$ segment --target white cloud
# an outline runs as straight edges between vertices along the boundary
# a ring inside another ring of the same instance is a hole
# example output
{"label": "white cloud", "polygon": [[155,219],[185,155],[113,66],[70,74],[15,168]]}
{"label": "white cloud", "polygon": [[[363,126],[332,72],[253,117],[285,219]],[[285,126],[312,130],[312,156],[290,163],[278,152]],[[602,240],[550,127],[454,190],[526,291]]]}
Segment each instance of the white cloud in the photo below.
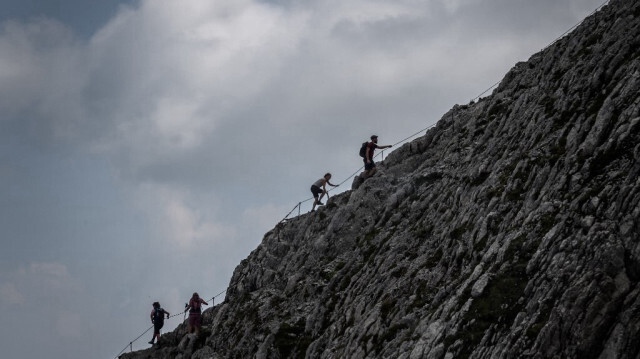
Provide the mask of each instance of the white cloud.
{"label": "white cloud", "polygon": [[84,338],[86,329],[85,320],[82,316],[83,314],[79,313],[76,311],[62,311],[57,313],[57,317],[54,323],[55,332],[62,338],[67,338],[75,340],[79,340]]}
{"label": "white cloud", "polygon": [[184,98],[173,98],[170,97],[158,99],[155,108],[150,109],[150,116],[152,120],[151,130],[155,129],[155,134],[165,148],[164,153],[174,150],[188,149],[196,147],[201,144],[202,140],[201,136],[209,131],[206,119],[201,116],[197,113],[199,104],[195,101],[190,101]]}
{"label": "white cloud", "polygon": [[198,199],[191,198],[187,191],[160,185],[147,184],[141,187],[135,201],[149,218],[149,222],[157,225],[152,231],[169,245],[176,246],[182,250],[194,250],[204,243],[217,243],[235,238],[236,234],[234,227],[223,224],[216,220],[216,212],[220,209],[213,207],[208,207]]}
{"label": "white cloud", "polygon": [[[137,11],[125,10],[95,36],[88,49],[93,53],[91,86],[100,87],[99,80],[110,75],[118,79],[117,89],[107,89],[106,96],[112,96],[120,119],[116,119],[121,126],[113,139],[113,146],[126,146],[129,150],[140,151],[146,143],[140,144],[137,139],[144,138],[149,142],[157,142],[156,147],[166,146],[179,151],[181,146],[174,147],[176,135],[186,135],[187,150],[201,143],[201,138],[207,135],[237,107],[260,92],[272,77],[278,73],[282,65],[282,59],[294,46],[298,19],[285,18],[274,8],[246,1],[237,3],[213,2],[207,5],[200,1],[180,2],[180,10],[174,8],[175,3],[166,1],[145,1]],[[173,132],[174,136],[167,136],[167,130]]]}
{"label": "white cloud", "polygon": [[438,3],[442,6],[450,13],[454,13],[464,6],[467,6],[480,3],[480,0],[437,0]]}
{"label": "white cloud", "polygon": [[[87,352],[86,348],[78,344],[92,339],[91,334],[88,330],[93,320],[107,314],[102,308],[106,304],[100,302],[98,298],[92,298],[84,290],[78,276],[70,272],[65,264],[58,262],[39,262],[36,261],[22,264],[10,270],[0,272],[0,307],[7,315],[7,323],[11,323],[10,332],[16,334],[3,337],[0,342],[4,353],[13,357],[22,355],[33,357],[45,355],[54,358],[72,357],[69,348],[74,348],[72,352]],[[47,328],[47,335],[42,337],[33,337],[34,328]],[[102,320],[103,324],[109,320]]]}
{"label": "white cloud", "polygon": [[57,262],[31,262],[25,265],[21,265],[10,271],[0,273],[0,279],[4,279],[0,287],[0,291],[2,299],[2,304],[9,305],[13,305],[32,306],[37,304],[39,298],[51,298],[55,301],[60,298],[77,294],[81,289],[79,281],[70,274],[65,264]]}
{"label": "white cloud", "polygon": [[34,275],[41,276],[49,278],[68,278],[69,274],[67,268],[64,264],[60,263],[52,262],[32,262],[29,266],[29,272]]}
{"label": "white cloud", "polygon": [[204,220],[201,215],[193,209],[188,207],[181,199],[171,199],[166,205],[166,211],[167,223],[171,237],[175,241],[183,245],[194,244],[205,239],[209,240],[218,241],[232,233],[232,229],[227,229],[220,225]]}
{"label": "white cloud", "polygon": [[31,125],[38,136],[65,137],[68,133],[70,123],[77,123],[82,117],[80,106],[80,83],[83,73],[74,36],[67,27],[53,20],[45,19],[37,19],[25,24],[9,20],[0,26],[0,108],[4,112],[1,120],[8,121],[17,116],[23,121],[33,121],[33,117],[45,117],[52,124],[32,122]]}
{"label": "white cloud", "polygon": [[4,305],[25,305],[25,296],[17,289],[15,284],[11,282],[4,282],[0,287],[0,299]]}

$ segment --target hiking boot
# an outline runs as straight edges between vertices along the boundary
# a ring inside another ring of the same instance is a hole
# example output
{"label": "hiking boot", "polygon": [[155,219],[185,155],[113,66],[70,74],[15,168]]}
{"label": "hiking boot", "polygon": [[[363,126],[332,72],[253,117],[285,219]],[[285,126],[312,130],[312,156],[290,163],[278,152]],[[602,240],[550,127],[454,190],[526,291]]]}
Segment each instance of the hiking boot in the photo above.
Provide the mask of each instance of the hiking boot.
{"label": "hiking boot", "polygon": [[320,206],[324,205],[320,200],[319,202],[318,200],[317,205]]}
{"label": "hiking boot", "polygon": [[153,345],[154,343],[153,339],[152,341],[150,341],[147,343]]}

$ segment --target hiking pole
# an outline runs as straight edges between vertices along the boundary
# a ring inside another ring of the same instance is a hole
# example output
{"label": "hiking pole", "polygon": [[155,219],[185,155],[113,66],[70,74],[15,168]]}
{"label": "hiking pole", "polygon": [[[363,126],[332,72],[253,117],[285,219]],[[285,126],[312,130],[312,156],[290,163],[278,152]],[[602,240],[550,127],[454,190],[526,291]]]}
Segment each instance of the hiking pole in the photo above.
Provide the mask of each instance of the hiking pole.
{"label": "hiking pole", "polygon": [[186,319],[186,317],[187,311],[188,303],[185,303],[185,308],[183,318],[183,323]]}

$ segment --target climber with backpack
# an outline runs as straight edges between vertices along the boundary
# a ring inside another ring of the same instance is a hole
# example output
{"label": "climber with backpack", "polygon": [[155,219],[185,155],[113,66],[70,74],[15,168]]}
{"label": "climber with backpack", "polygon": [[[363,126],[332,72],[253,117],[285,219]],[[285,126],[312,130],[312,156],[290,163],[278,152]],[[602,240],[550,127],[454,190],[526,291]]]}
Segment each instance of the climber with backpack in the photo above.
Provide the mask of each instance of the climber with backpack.
{"label": "climber with backpack", "polygon": [[189,313],[189,319],[187,329],[187,333],[191,333],[194,329],[197,337],[201,326],[201,304],[209,305],[208,303],[199,297],[198,293],[194,292],[186,308],[185,309],[185,313],[188,309]]}
{"label": "climber with backpack", "polygon": [[377,144],[378,140],[378,135],[373,135],[370,137],[372,141],[363,143],[360,149],[359,155],[363,157],[364,167],[365,170],[362,179],[363,180],[373,175],[376,171],[376,167],[375,163],[373,159],[375,149],[382,149],[391,148],[393,145],[380,146]]}
{"label": "climber with backpack", "polygon": [[155,302],[151,305],[153,305],[153,309],[150,315],[154,328],[153,336],[149,344],[153,345],[156,338],[159,340],[160,334],[160,330],[163,326],[164,322],[164,317],[166,314],[167,320],[170,316],[170,313],[166,311],[161,307],[159,302]]}
{"label": "climber with backpack", "polygon": [[314,198],[314,202],[311,211],[315,211],[316,204],[317,206],[324,205],[321,201],[322,197],[327,193],[327,198],[329,197],[328,192],[326,188],[326,184],[329,184],[330,186],[337,187],[338,185],[331,184],[329,181],[332,177],[331,173],[326,173],[324,176],[312,184],[310,189],[312,193]]}

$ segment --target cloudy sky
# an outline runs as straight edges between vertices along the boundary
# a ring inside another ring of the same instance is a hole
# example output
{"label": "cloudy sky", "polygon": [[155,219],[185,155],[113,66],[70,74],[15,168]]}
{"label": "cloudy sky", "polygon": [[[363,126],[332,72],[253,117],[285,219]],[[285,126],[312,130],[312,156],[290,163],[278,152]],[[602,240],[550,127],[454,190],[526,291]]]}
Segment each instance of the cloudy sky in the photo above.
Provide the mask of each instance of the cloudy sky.
{"label": "cloudy sky", "polygon": [[[456,103],[467,103],[501,78],[518,61],[526,60],[598,7],[604,0],[330,0],[308,1],[284,0],[100,0],[0,0],[0,306],[0,347],[4,358],[112,358],[149,326],[151,303],[158,299],[169,312],[179,313],[194,290],[207,299],[225,289],[235,266],[259,244],[264,234],[300,201],[310,197],[308,186],[329,170],[338,184],[360,167],[359,145],[375,132],[383,145],[394,143],[431,124]],[[146,348],[150,333],[134,344],[134,349]],[[172,330],[179,322],[173,318],[165,327]],[[337,191],[349,188],[350,180]]]}

